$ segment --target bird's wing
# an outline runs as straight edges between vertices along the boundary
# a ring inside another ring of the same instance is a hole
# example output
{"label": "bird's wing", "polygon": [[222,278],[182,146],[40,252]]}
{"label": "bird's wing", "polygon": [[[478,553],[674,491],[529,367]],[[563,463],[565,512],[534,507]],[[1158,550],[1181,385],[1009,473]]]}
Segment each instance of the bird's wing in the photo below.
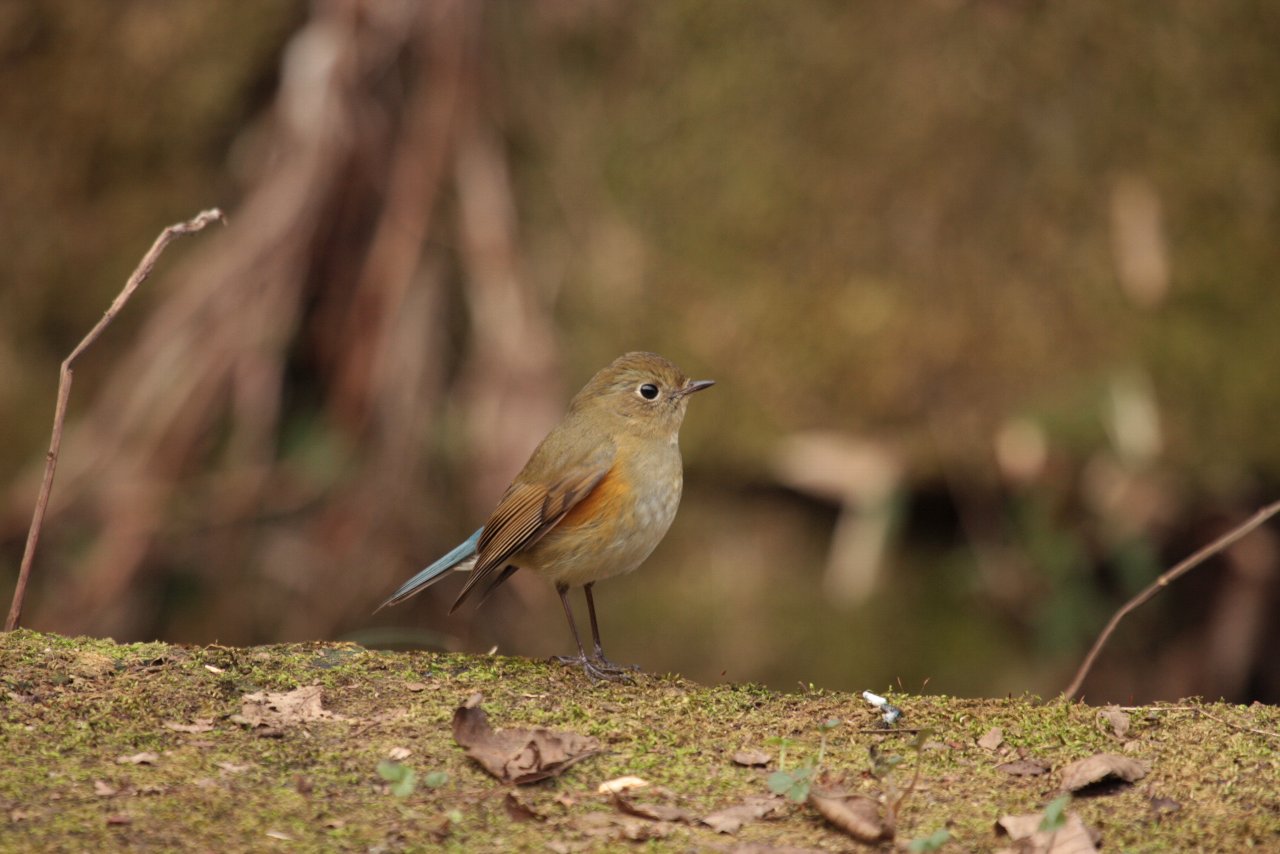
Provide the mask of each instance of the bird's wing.
{"label": "bird's wing", "polygon": [[507,562],[510,558],[537,542],[602,481],[612,467],[612,452],[607,459],[597,459],[594,464],[571,469],[550,486],[518,480],[509,488],[483,529],[479,542],[476,564],[450,611],[455,610],[476,587],[484,587],[486,594],[511,575]]}

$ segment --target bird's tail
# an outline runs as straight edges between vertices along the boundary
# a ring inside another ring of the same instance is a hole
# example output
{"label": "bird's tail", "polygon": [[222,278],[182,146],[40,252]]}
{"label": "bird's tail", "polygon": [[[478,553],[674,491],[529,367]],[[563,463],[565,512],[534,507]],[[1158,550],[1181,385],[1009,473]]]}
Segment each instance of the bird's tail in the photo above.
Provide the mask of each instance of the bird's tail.
{"label": "bird's tail", "polygon": [[471,536],[448,553],[408,580],[375,610],[375,613],[385,607],[396,604],[414,595],[437,581],[445,573],[452,569],[469,570],[474,564],[478,542],[484,530],[483,527],[474,532]]}

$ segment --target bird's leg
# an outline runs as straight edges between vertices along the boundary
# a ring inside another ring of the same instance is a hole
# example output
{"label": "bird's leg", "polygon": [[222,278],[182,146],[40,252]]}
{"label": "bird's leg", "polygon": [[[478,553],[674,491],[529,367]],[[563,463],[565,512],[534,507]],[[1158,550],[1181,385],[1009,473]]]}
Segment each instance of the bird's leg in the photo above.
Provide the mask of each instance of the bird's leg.
{"label": "bird's leg", "polygon": [[[607,667],[602,667],[587,655],[581,642],[568,598],[568,586],[558,584],[556,588],[562,603],[568,623],[579,652],[578,656],[555,656],[554,660],[563,664],[578,665],[582,666],[587,675],[594,680],[620,681],[629,678],[617,670],[612,670]],[[594,612],[592,617],[594,629]],[[599,645],[597,640],[597,650]]]}
{"label": "bird's leg", "polygon": [[594,646],[594,657],[604,669],[616,673],[630,670],[639,671],[638,665],[624,665],[615,663],[609,660],[604,654],[601,643],[592,592],[593,582],[585,585],[583,589],[587,603]]}

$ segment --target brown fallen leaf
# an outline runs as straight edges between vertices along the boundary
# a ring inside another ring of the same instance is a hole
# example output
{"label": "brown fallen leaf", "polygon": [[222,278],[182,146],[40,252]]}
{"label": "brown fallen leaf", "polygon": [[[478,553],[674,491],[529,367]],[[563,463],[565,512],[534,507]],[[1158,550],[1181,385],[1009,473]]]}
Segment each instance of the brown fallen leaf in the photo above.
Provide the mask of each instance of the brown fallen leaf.
{"label": "brown fallen leaf", "polygon": [[231,774],[237,774],[248,770],[253,767],[251,763],[239,764],[228,761],[218,761],[214,765],[226,773]]}
{"label": "brown fallen leaf", "polygon": [[745,799],[743,803],[714,812],[701,818],[702,823],[719,833],[734,834],[744,825],[750,822],[780,814],[785,810],[785,805],[780,798],[772,796],[753,796]]}
{"label": "brown fallen leaf", "polygon": [[994,751],[1004,742],[1002,729],[999,727],[994,727],[977,740],[977,745],[982,748],[989,751]]}
{"label": "brown fallen leaf", "polygon": [[1012,776],[1033,776],[1046,773],[1049,769],[1049,765],[1041,760],[1031,759],[1020,759],[996,765],[996,769]]}
{"label": "brown fallen leaf", "polygon": [[614,797],[614,805],[622,812],[641,818],[659,821],[673,822],[694,823],[698,821],[697,817],[692,813],[682,808],[672,805],[632,801],[620,793]]}
{"label": "brown fallen leaf", "polygon": [[1166,797],[1152,796],[1149,800],[1149,804],[1153,817],[1158,821],[1165,815],[1181,810],[1181,804],[1175,800]]}
{"label": "brown fallen leaf", "polygon": [[629,775],[602,782],[597,788],[597,793],[602,794],[616,794],[630,789],[647,787],[651,784],[648,781],[633,775]]}
{"label": "brown fallen leaf", "polygon": [[1044,816],[1039,813],[1018,816],[1008,815],[998,819],[996,831],[1005,833],[1011,839],[1020,843],[1016,851],[1020,854],[1096,854],[1097,848],[1090,832],[1078,815],[1068,812],[1064,825],[1055,831],[1044,831],[1039,829]]}
{"label": "brown fallen leaf", "polygon": [[162,724],[165,728],[173,731],[187,733],[202,733],[212,731],[214,728],[212,719],[197,719],[190,724],[184,724],[172,721],[167,721]]}
{"label": "brown fallen leaf", "polygon": [[127,756],[120,756],[115,759],[117,764],[154,765],[160,759],[157,754],[150,752],[142,752]]}
{"label": "brown fallen leaf", "polygon": [[769,753],[760,750],[748,749],[744,749],[738,751],[733,754],[732,759],[733,763],[741,766],[750,767],[760,767],[767,766],[772,757]]}
{"label": "brown fallen leaf", "polygon": [[504,799],[503,805],[508,818],[515,822],[534,821],[540,822],[546,820],[546,816],[538,812],[534,808],[524,801],[513,791],[508,791]]}
{"label": "brown fallen leaf", "polygon": [[1119,740],[1124,741],[1130,729],[1130,716],[1115,705],[1105,707],[1099,713],[1099,717],[1110,729],[1113,735]]}
{"label": "brown fallen leaf", "polygon": [[525,784],[557,776],[579,761],[602,752],[599,740],[575,733],[552,731],[544,728],[493,730],[488,723],[486,714],[479,706],[483,696],[475,694],[455,710],[452,725],[455,741],[466,750],[468,755],[492,775],[505,782]]}
{"label": "brown fallen leaf", "polygon": [[292,725],[319,720],[335,720],[341,717],[322,707],[322,688],[318,684],[299,688],[286,692],[256,692],[244,695],[241,699],[241,713],[229,716],[232,721],[252,728],[261,727],[278,730]]}
{"label": "brown fallen leaf", "polygon": [[409,682],[404,686],[407,691],[416,693],[426,690],[428,686],[424,683],[420,682]]}
{"label": "brown fallen leaf", "polygon": [[830,823],[857,841],[869,844],[892,838],[894,834],[892,828],[883,820],[879,803],[869,797],[834,791],[824,792],[814,789],[809,793],[809,803]]}
{"label": "brown fallen leaf", "polygon": [[126,826],[131,824],[132,820],[130,816],[125,814],[111,814],[106,817],[107,826]]}
{"label": "brown fallen leaf", "polygon": [[118,793],[119,789],[103,780],[95,780],[93,785],[95,795],[102,797],[112,797]]}
{"label": "brown fallen leaf", "polygon": [[633,816],[596,812],[591,812],[575,818],[573,823],[578,830],[590,836],[620,838],[635,841],[664,838],[672,832],[674,828],[670,823],[647,821]]}
{"label": "brown fallen leaf", "polygon": [[1090,757],[1072,762],[1062,769],[1061,789],[1074,792],[1093,784],[1112,778],[1131,783],[1145,776],[1149,770],[1145,764],[1129,757],[1113,754],[1096,754]]}

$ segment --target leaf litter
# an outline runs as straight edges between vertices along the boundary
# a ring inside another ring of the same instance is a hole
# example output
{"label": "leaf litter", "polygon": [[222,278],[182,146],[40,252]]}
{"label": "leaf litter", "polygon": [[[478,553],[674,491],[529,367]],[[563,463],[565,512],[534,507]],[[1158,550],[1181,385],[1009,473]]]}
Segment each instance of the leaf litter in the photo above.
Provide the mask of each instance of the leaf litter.
{"label": "leaf litter", "polygon": [[1144,762],[1116,754],[1101,753],[1070,763],[1062,769],[1061,788],[1065,791],[1077,792],[1090,786],[1109,780],[1131,783],[1144,777],[1150,771]]}
{"label": "leaf litter", "polygon": [[309,685],[286,692],[257,692],[246,694],[241,698],[241,712],[230,716],[230,720],[253,729],[258,728],[282,729],[300,724],[325,720],[340,720],[341,716],[323,708],[323,691],[320,685]]}
{"label": "leaf litter", "polygon": [[599,739],[570,732],[554,731],[542,727],[495,730],[489,725],[486,713],[480,706],[484,696],[477,692],[455,710],[452,725],[454,740],[485,770],[503,782],[526,784],[558,776],[576,763],[603,752]]}

